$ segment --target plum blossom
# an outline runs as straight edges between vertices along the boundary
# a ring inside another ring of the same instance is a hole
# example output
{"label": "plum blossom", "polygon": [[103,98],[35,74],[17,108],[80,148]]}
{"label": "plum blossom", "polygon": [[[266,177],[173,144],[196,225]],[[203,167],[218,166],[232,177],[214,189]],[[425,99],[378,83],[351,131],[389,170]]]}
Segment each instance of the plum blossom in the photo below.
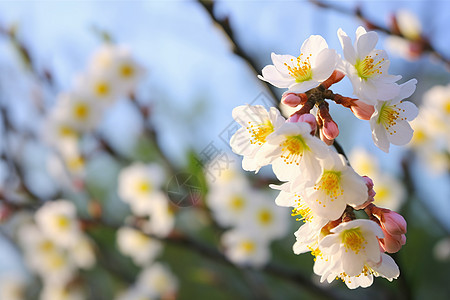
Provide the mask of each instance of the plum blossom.
{"label": "plum blossom", "polygon": [[328,256],[330,261],[329,268],[339,271],[338,273],[344,273],[350,277],[359,275],[365,271],[364,268],[366,264],[379,264],[381,261],[381,254],[377,238],[383,238],[383,232],[376,222],[370,220],[360,219],[343,223],[330,230],[330,234],[324,237],[319,244],[319,248],[322,253]]}
{"label": "plum blossom", "polygon": [[269,261],[270,257],[269,245],[268,240],[259,238],[258,234],[256,233],[239,230],[234,229],[226,232],[222,235],[221,241],[225,247],[224,253],[227,258],[235,264],[245,266],[250,266],[255,268],[259,268],[265,265]]}
{"label": "plum blossom", "polygon": [[261,77],[259,74],[258,78],[271,84],[279,88],[288,88],[287,93],[303,93],[318,86],[322,82],[329,78],[335,69],[338,61],[338,56],[334,50],[329,48],[324,38],[319,35],[312,35],[304,42],[301,48],[301,54],[297,57],[289,55],[278,55],[274,53],[271,54],[273,65],[269,65],[263,68]]}
{"label": "plum blossom", "polygon": [[234,108],[232,113],[233,117],[242,127],[231,138],[230,142],[233,152],[244,156],[242,163],[243,169],[249,171],[258,171],[263,165],[255,158],[257,154],[266,142],[268,136],[281,126],[285,121],[276,108],[271,108],[268,112],[262,105],[250,106],[248,104]]}
{"label": "plum blossom", "polygon": [[385,152],[389,152],[389,148],[390,144],[399,145],[405,145],[410,141],[413,135],[413,130],[408,122],[416,118],[418,114],[418,108],[411,102],[400,101],[409,97],[415,90],[417,81],[416,79],[412,79],[407,82],[399,86],[400,90],[398,95],[386,101],[379,101],[375,106],[375,111],[370,120],[373,140],[376,146]]}
{"label": "plum blossom", "polygon": [[315,215],[330,220],[334,220],[340,217],[344,211],[347,205],[355,207],[364,203],[368,198],[368,189],[362,177],[357,174],[352,168],[348,166],[344,157],[335,153],[330,151],[329,156],[320,161],[322,172],[317,176],[311,176],[312,180],[305,184],[303,195],[304,200],[311,209]]}
{"label": "plum blossom", "polygon": [[317,138],[310,135],[311,127],[307,122],[288,122],[283,125],[267,138],[266,144],[260,150],[256,158],[264,162],[263,164],[267,164],[271,163],[274,172],[279,180],[285,181],[292,180],[304,170],[308,170],[312,176],[320,172],[319,158],[323,158],[327,156],[329,150],[325,143]]}
{"label": "plum blossom", "polygon": [[356,32],[356,39],[354,45],[352,45],[350,37],[341,29],[338,30],[338,35],[343,51],[345,60],[342,61],[341,70],[350,80],[352,84],[354,93],[360,100],[372,105],[376,104],[377,100],[386,100],[391,99],[396,96],[400,92],[398,86],[395,82],[402,78],[399,76],[395,76],[388,74],[388,70],[390,63],[388,56],[384,50],[379,50],[375,49],[378,39],[377,33],[373,31],[366,32],[364,28],[360,26]]}

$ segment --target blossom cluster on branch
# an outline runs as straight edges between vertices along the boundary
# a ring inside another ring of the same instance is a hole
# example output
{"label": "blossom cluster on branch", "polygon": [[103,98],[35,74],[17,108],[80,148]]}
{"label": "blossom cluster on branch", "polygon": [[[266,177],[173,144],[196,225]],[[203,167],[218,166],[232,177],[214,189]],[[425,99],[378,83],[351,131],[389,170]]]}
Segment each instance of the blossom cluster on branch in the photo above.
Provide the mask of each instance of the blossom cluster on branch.
{"label": "blossom cluster on branch", "polygon": [[[375,49],[378,39],[377,34],[359,27],[356,32],[356,39],[353,45],[349,36],[339,28],[338,34],[343,50],[344,57],[339,56],[334,49],[329,49],[324,38],[315,34],[303,43],[299,57],[272,54],[273,65],[265,66],[259,78],[277,87],[289,89],[282,96],[281,102],[298,109],[286,121],[274,107],[268,111],[262,106],[243,105],[233,109],[233,118],[242,126],[231,139],[230,143],[234,152],[243,156],[242,166],[245,170],[258,172],[261,167],[271,165],[274,173],[283,184],[270,186],[281,191],[275,201],[277,205],[292,207],[292,215],[305,222],[295,234],[297,240],[292,250],[297,254],[310,251],[315,258],[314,272],[321,276],[321,280],[330,282],[337,278],[342,279],[350,289],[372,285],[373,276],[381,276],[391,280],[399,276],[399,270],[393,259],[387,254],[399,251],[406,241],[406,223],[402,216],[393,211],[375,206],[372,202],[375,194],[374,183],[370,177],[358,175],[348,163],[345,156],[336,152],[331,146],[339,133],[338,125],[334,122],[329,112],[329,99],[352,110],[356,117],[370,122],[374,144],[387,153],[391,144],[405,145],[412,139],[413,131],[408,122],[417,117],[418,109],[412,102],[405,101],[415,90],[416,80],[412,79],[402,84],[397,83],[401,76],[388,74],[390,63],[386,51]],[[345,77],[350,79],[356,99],[342,96],[328,89]],[[368,218],[361,219],[356,217],[354,210],[363,210]]]}

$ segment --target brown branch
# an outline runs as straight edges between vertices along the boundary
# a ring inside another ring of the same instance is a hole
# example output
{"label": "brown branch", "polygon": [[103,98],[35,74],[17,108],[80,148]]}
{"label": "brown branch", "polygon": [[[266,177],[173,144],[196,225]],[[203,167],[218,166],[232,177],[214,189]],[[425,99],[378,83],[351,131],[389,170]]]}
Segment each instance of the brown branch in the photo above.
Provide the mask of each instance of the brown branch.
{"label": "brown branch", "polygon": [[435,57],[442,62],[443,62],[447,70],[450,70],[450,58],[448,58],[440,52],[433,46],[428,38],[421,36],[419,40],[413,40],[409,38],[404,35],[398,30],[394,30],[384,26],[375,23],[367,18],[363,13],[360,7],[356,7],[355,9],[347,9],[343,7],[318,0],[308,0],[312,3],[322,8],[331,10],[358,18],[365,24],[367,28],[371,30],[375,30],[383,33],[387,35],[396,36],[400,37],[413,43],[419,44],[422,50],[422,53],[425,52],[429,53]]}

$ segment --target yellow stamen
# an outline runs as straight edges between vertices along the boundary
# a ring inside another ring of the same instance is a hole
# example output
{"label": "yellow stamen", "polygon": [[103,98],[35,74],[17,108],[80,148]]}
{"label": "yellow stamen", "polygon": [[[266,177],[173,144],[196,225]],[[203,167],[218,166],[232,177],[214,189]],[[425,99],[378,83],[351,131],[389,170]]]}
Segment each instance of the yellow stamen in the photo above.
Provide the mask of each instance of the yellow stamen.
{"label": "yellow stamen", "polygon": [[265,209],[263,209],[259,211],[258,216],[258,220],[261,224],[266,225],[270,224],[272,222],[273,218],[272,214],[269,210]]}
{"label": "yellow stamen", "polygon": [[281,158],[283,158],[286,164],[294,164],[299,165],[305,151],[310,150],[306,143],[302,135],[296,135],[294,136],[288,136],[284,142],[280,145],[282,148],[282,153]]}
{"label": "yellow stamen", "polygon": [[[324,192],[329,197],[332,202],[336,199],[343,194],[343,190],[341,187],[340,182],[341,176],[341,172],[337,171],[328,170],[324,171],[320,180],[314,187],[315,190],[320,190]],[[326,203],[322,203],[317,198],[316,202],[317,201],[325,207],[326,207]]]}
{"label": "yellow stamen", "polygon": [[296,58],[296,61],[293,60],[295,59],[291,59],[291,64],[293,65],[289,65],[286,63],[283,64],[287,67],[289,73],[295,80],[298,83],[310,80],[312,79],[312,73],[310,60],[311,54],[307,57],[303,59],[303,52],[300,56]]}
{"label": "yellow stamen", "polygon": [[104,81],[99,81],[95,86],[95,93],[100,96],[102,97],[107,96],[110,92],[110,87],[108,83]]}
{"label": "yellow stamen", "polygon": [[344,245],[346,249],[346,253],[349,248],[351,250],[357,254],[361,251],[361,249],[365,250],[365,244],[367,244],[362,233],[361,229],[359,227],[353,228],[346,230],[342,231],[340,234],[341,241]]}
{"label": "yellow stamen", "polygon": [[249,126],[247,126],[247,130],[248,130],[251,136],[250,144],[254,144],[261,145],[266,142],[266,140],[267,136],[273,132],[274,130],[273,124],[269,121],[271,120],[267,120],[263,123],[259,124],[251,124],[254,122],[248,122]]}
{"label": "yellow stamen", "polygon": [[243,208],[245,203],[245,199],[243,197],[236,195],[234,196],[233,196],[230,202],[230,206],[233,211],[241,211]]}
{"label": "yellow stamen", "polygon": [[390,135],[397,133],[396,129],[395,131],[391,128],[397,124],[397,122],[406,120],[406,118],[405,117],[401,117],[401,113],[406,111],[404,109],[400,109],[395,105],[389,105],[387,101],[381,106],[377,122],[378,124],[382,124]]}
{"label": "yellow stamen", "polygon": [[120,76],[124,78],[130,78],[134,76],[135,71],[132,65],[128,64],[123,64],[120,68]]}
{"label": "yellow stamen", "polygon": [[242,249],[246,252],[249,253],[254,252],[255,248],[256,248],[254,243],[250,241],[243,241],[241,244]]}
{"label": "yellow stamen", "polygon": [[152,184],[151,186],[150,182],[144,180],[142,181],[137,183],[136,186],[136,190],[141,193],[144,194],[146,194],[150,193],[152,189]]}
{"label": "yellow stamen", "polygon": [[[366,56],[362,61],[358,59],[356,62],[355,67],[357,71],[359,77],[365,80],[369,79],[376,75],[381,75],[382,73],[381,69],[384,64],[385,60],[384,57],[380,60],[375,61],[373,57],[371,56]],[[378,54],[377,55],[376,53],[375,58],[377,58]]]}
{"label": "yellow stamen", "polygon": [[75,118],[79,120],[85,120],[88,118],[89,114],[89,106],[85,103],[76,103],[73,108],[73,113]]}

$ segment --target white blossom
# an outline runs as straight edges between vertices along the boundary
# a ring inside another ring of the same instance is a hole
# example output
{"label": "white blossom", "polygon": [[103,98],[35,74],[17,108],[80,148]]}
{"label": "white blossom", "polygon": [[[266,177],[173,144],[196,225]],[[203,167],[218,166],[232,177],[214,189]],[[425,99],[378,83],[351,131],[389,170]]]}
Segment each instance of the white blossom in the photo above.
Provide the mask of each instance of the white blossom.
{"label": "white blossom", "polygon": [[233,152],[243,156],[242,166],[244,170],[257,172],[263,165],[256,157],[261,148],[266,142],[267,137],[282,125],[285,120],[276,108],[271,108],[268,112],[264,107],[259,105],[254,106],[246,105],[233,108],[233,117],[242,127],[231,138],[230,142]]}
{"label": "white blossom", "polygon": [[224,253],[229,260],[235,264],[242,266],[249,266],[259,268],[265,265],[269,261],[270,257],[269,245],[267,240],[259,238],[258,233],[235,229],[225,232],[222,236],[221,241],[225,248]]}
{"label": "white blossom", "polygon": [[263,68],[262,72],[262,76],[258,76],[259,79],[266,81],[279,88],[288,88],[288,93],[303,93],[311,89],[316,87],[330,76],[335,69],[338,61],[338,56],[334,50],[329,48],[324,38],[319,35],[312,35],[304,42],[301,48],[301,54],[297,57],[289,55],[278,55],[274,53],[270,54],[274,65],[269,65]]}
{"label": "white blossom", "polygon": [[159,241],[152,238],[146,235],[142,232],[136,229],[129,227],[121,227],[117,232],[117,244],[119,249],[122,253],[131,257],[136,265],[143,266],[152,262],[160,253],[162,249],[162,245]]}
{"label": "white blossom", "polygon": [[352,84],[354,93],[361,100],[372,105],[376,104],[378,100],[389,100],[398,95],[399,91],[398,85],[394,83],[402,77],[398,76],[389,75],[388,71],[390,63],[388,56],[384,50],[379,50],[375,49],[378,39],[377,33],[373,31],[367,32],[361,25],[356,32],[356,39],[353,46],[351,40],[345,32],[341,29],[338,30],[338,35],[343,51],[345,60],[342,63],[341,69],[348,77]]}
{"label": "white blossom", "polygon": [[408,122],[413,120],[418,114],[418,109],[412,102],[400,100],[410,97],[415,90],[417,81],[418,80],[412,79],[400,86],[400,91],[397,96],[385,101],[379,101],[375,106],[375,111],[370,120],[373,140],[376,146],[385,152],[389,152],[389,147],[391,143],[395,145],[405,145],[410,141],[413,135],[413,130]]}

